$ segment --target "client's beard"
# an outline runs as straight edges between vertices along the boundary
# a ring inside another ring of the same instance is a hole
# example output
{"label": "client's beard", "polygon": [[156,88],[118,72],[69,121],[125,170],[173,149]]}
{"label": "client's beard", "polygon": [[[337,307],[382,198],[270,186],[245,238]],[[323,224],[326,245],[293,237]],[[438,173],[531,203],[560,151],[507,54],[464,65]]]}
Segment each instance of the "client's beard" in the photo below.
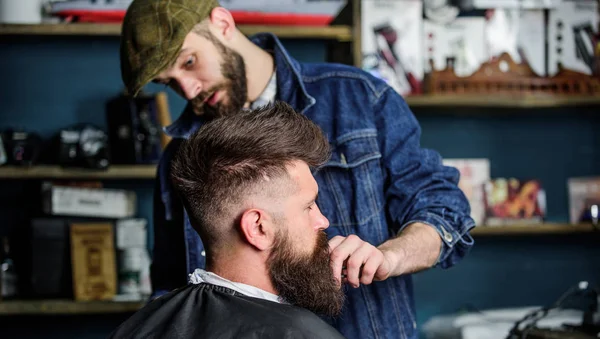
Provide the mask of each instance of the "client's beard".
{"label": "client's beard", "polygon": [[305,308],[319,315],[335,317],[340,314],[345,298],[344,293],[335,279],[330,265],[329,246],[325,232],[319,232],[316,246],[312,254],[302,255],[295,253],[293,245],[286,232],[278,235],[277,243],[269,259],[268,265],[272,282],[280,297],[291,304]]}

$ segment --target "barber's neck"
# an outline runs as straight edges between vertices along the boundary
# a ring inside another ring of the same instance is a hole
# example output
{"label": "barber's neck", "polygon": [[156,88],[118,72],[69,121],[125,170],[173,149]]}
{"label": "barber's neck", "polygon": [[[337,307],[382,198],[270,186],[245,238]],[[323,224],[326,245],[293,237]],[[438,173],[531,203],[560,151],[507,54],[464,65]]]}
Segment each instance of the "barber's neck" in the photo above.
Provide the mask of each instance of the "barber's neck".
{"label": "barber's neck", "polygon": [[235,43],[237,46],[236,50],[240,53],[244,61],[246,70],[248,97],[247,96],[248,103],[255,101],[267,86],[274,70],[274,61],[273,56],[256,45],[246,37],[238,29]]}
{"label": "barber's neck", "polygon": [[221,277],[233,282],[241,283],[255,287],[273,294],[278,294],[272,283],[266,261],[263,253],[257,252],[250,248],[242,248],[225,252],[217,253],[213,256],[207,258],[207,271],[214,273]]}

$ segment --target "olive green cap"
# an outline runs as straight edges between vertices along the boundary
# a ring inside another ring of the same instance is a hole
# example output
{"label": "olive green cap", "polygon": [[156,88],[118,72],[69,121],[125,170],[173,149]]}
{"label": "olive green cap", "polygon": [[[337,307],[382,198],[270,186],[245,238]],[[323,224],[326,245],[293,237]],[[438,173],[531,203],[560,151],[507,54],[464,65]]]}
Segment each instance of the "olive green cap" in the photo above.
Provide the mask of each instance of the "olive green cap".
{"label": "olive green cap", "polygon": [[134,0],[127,9],[122,26],[120,53],[121,75],[129,95],[136,96],[142,88],[155,77],[175,62],[184,40],[193,27],[209,16],[213,8],[221,6],[217,0]]}

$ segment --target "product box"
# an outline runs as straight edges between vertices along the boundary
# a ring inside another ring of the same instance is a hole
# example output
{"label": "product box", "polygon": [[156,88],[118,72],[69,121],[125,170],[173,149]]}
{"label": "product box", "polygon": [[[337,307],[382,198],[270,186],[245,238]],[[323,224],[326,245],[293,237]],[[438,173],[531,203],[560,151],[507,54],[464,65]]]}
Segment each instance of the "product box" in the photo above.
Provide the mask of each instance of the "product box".
{"label": "product box", "polygon": [[514,62],[518,64],[527,63],[536,75],[545,77],[546,71],[545,37],[546,33],[545,16],[543,9],[534,9],[524,10],[516,8],[497,8],[488,10],[485,33],[488,58],[494,58],[498,57],[503,53],[508,53]]}
{"label": "product box", "polygon": [[116,296],[117,300],[141,300],[146,296],[151,295],[150,275],[149,277],[150,260],[147,248],[147,220],[140,218],[125,219],[117,220],[115,224],[116,232],[116,243],[118,263],[118,286],[119,295]]}
{"label": "product box", "polygon": [[490,180],[490,164],[489,159],[443,159],[443,165],[456,168],[460,173],[460,179],[458,185],[468,199],[471,209],[471,216],[474,220],[477,226],[482,226],[484,221],[485,213],[484,184]]}
{"label": "product box", "polygon": [[456,75],[460,77],[466,77],[471,75],[479,69],[484,62],[488,60],[485,41],[485,35],[486,19],[482,12],[476,13],[476,15],[459,15],[455,18],[451,19],[445,16],[441,19],[425,10],[425,16],[423,24],[423,42],[424,72],[428,73],[432,71],[441,71],[447,68],[451,62]]}
{"label": "product box", "polygon": [[72,298],[73,293],[72,282],[72,270],[70,257],[70,241],[69,224],[68,220],[60,218],[33,218],[31,221],[30,245],[31,263],[31,272],[30,276],[31,288],[33,295],[38,298]]}
{"label": "product box", "polygon": [[588,223],[593,221],[593,206],[600,206],[600,177],[578,177],[576,178],[569,178],[567,183],[569,200],[569,219],[571,224]]}
{"label": "product box", "polygon": [[460,2],[460,6],[462,10],[471,9],[505,8],[522,9],[547,9],[556,8],[564,0],[464,0]]}
{"label": "product box", "polygon": [[73,223],[70,227],[71,253],[73,284],[75,300],[79,301],[102,300],[110,300],[115,296],[117,289],[116,265],[114,239],[112,224],[108,223]]}
{"label": "product box", "polygon": [[424,27],[424,60],[425,74],[434,71],[441,71],[447,68],[451,62],[457,77],[468,77],[481,68],[482,64],[499,57],[506,52],[516,64],[527,63],[537,75],[544,76],[546,69],[545,46],[545,18],[543,9],[535,9],[525,10],[518,8],[505,7],[491,8],[457,12],[456,18],[446,17],[442,20],[435,16],[427,17],[429,12],[425,11]]}
{"label": "product box", "polygon": [[56,215],[103,218],[124,218],[133,217],[137,211],[136,196],[135,192],[126,190],[116,189],[73,187],[55,185],[51,183],[44,183],[42,188],[43,194],[43,206],[44,212],[50,215]]}
{"label": "product box", "polygon": [[556,75],[559,70],[559,64],[566,69],[589,75],[593,74],[594,64],[595,47],[598,41],[598,26],[599,22],[598,7],[598,2],[595,0],[563,0],[561,4],[556,8],[549,11],[548,24],[548,64],[549,76]]}
{"label": "product box", "polygon": [[134,247],[139,248],[147,248],[147,239],[148,235],[147,228],[147,220],[142,218],[128,218],[115,221],[116,235],[116,245],[117,249],[121,250]]}
{"label": "product box", "polygon": [[533,224],[542,223],[546,214],[546,199],[545,192],[541,184],[538,180],[527,180],[521,181],[514,178],[494,178],[484,185],[485,192],[484,196],[485,200],[485,222],[487,226],[491,226],[515,224]]}
{"label": "product box", "polygon": [[422,42],[422,2],[418,0],[362,0],[361,5],[361,22],[362,34],[361,38],[362,60],[362,68],[376,76],[383,79],[399,93],[403,95],[420,94],[422,90],[423,71]]}

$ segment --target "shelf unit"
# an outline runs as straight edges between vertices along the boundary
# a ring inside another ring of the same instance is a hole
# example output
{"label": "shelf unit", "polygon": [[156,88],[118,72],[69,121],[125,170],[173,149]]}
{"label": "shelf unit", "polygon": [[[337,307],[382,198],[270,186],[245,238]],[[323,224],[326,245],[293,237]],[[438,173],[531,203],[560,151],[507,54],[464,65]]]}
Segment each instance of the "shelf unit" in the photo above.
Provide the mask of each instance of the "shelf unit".
{"label": "shelf unit", "polygon": [[591,224],[577,224],[575,225],[563,223],[545,223],[543,224],[536,224],[526,225],[522,224],[501,226],[479,226],[471,230],[470,234],[473,236],[491,236],[514,235],[528,235],[561,234],[567,234],[590,233],[596,232],[600,235],[600,226],[598,228]]}
{"label": "shelf unit", "polygon": [[[52,24],[0,24],[0,35],[62,35],[85,36],[119,36],[121,33],[121,24],[71,23],[62,23]],[[344,25],[322,26],[296,26],[238,25],[239,30],[247,35],[253,35],[262,32],[271,32],[281,38],[302,39],[327,39],[345,42],[351,41],[353,36],[352,27]]]}
{"label": "shelf unit", "polygon": [[[503,96],[495,95],[470,95],[423,95],[406,97],[407,104],[412,107],[493,107],[516,108],[535,108],[584,105],[600,105],[600,97],[588,96],[566,96],[536,95]],[[320,26],[286,26],[264,25],[239,25],[239,29],[246,35],[251,35],[262,32],[271,32],[281,38],[294,39],[324,39],[342,42],[353,42],[355,58],[360,54],[360,27],[344,25]],[[46,24],[0,24],[0,35],[34,35],[57,36],[119,36],[121,32],[121,24],[73,23],[60,23],[54,24],[48,23]],[[354,22],[360,23],[360,12],[355,8]]]}
{"label": "shelf unit", "polygon": [[559,96],[529,95],[507,96],[508,95],[485,94],[475,95],[469,94],[467,95],[429,95],[409,96],[405,99],[409,106],[414,107],[490,107],[513,108],[538,108],[583,106],[590,105],[600,105],[600,96]]}
{"label": "shelf unit", "polygon": [[112,165],[106,171],[98,170],[71,168],[65,168],[58,166],[41,165],[32,167],[4,166],[0,167],[0,180],[5,179],[153,179],[156,175],[156,165],[134,165],[130,166],[124,165]]}
{"label": "shelf unit", "polygon": [[50,315],[73,314],[90,314],[129,313],[137,311],[145,305],[141,302],[124,302],[102,301],[79,302],[71,300],[11,300],[9,301],[0,301],[0,316],[11,315]]}
{"label": "shelf unit", "polygon": [[[122,165],[111,165],[107,171],[72,168],[63,168],[59,166],[41,165],[32,167],[4,166],[0,167],[0,180],[19,179],[129,179],[140,179],[153,180],[156,176],[156,165],[134,165],[130,166]],[[522,224],[513,225],[493,226],[480,226],[473,229],[470,233],[475,236],[483,236],[529,234],[568,234],[600,231],[591,224],[581,224],[573,225],[565,223],[545,223],[541,224],[524,225]]]}

